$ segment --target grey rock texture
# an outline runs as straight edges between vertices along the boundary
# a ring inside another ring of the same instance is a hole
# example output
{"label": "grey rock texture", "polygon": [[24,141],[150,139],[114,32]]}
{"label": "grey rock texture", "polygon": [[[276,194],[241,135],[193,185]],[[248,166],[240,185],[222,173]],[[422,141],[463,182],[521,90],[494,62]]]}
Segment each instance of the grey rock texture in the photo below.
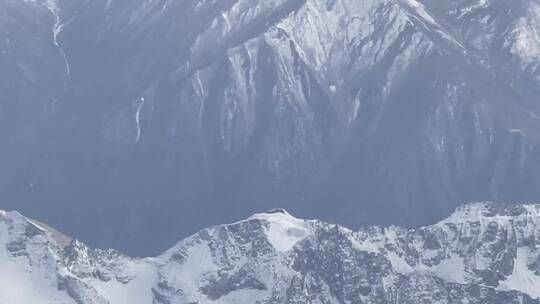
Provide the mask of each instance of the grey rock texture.
{"label": "grey rock texture", "polygon": [[5,0],[0,5],[0,184],[2,208],[21,210],[102,247],[116,247],[135,255],[155,254],[173,243],[181,232],[185,236],[216,222],[244,217],[259,210],[285,206],[300,216],[319,218],[352,227],[373,224],[398,224],[415,228],[444,218],[463,201],[478,200],[517,202],[540,200],[539,105],[540,5],[534,0],[462,0],[458,1],[414,0],[189,0],[177,1],[61,0],[35,1]]}
{"label": "grey rock texture", "polygon": [[[57,240],[66,238],[14,212],[10,212],[0,219],[0,264],[4,270],[0,276],[0,301],[8,303],[52,303],[169,304],[202,303],[271,304],[316,303],[320,304],[371,303],[477,303],[487,304],[540,303],[540,205],[518,205],[510,207],[491,203],[473,203],[461,207],[450,217],[434,225],[413,230],[396,227],[368,226],[355,232],[340,226],[319,221],[297,219],[282,210],[254,215],[244,221],[208,228],[180,242],[156,258],[133,259],[112,250],[94,250],[76,240],[61,246]],[[9,289],[7,282],[13,282],[29,292],[23,294]]]}

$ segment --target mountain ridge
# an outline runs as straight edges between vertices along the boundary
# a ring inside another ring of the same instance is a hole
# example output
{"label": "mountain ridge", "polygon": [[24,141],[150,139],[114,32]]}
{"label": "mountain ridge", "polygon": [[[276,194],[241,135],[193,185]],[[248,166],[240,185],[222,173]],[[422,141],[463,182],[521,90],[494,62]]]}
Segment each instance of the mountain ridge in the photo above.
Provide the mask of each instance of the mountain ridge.
{"label": "mountain ridge", "polygon": [[534,282],[540,282],[540,205],[507,206],[499,204],[483,202],[468,204],[460,208],[450,217],[442,222],[415,230],[396,227],[366,227],[356,231],[315,220],[299,220],[282,209],[258,214],[239,222],[207,228],[179,242],[161,255],[151,258],[130,258],[113,250],[94,250],[76,240],[65,246],[56,241],[54,230],[47,230],[16,212],[0,212],[0,264],[5,271],[0,274],[1,282],[9,280],[26,288],[27,294],[15,293],[8,286],[0,283],[0,299],[8,304],[27,300],[35,304],[46,303],[109,304],[136,303],[257,303],[440,303],[540,303],[540,295]]}
{"label": "mountain ridge", "polygon": [[[80,236],[96,247],[115,247],[135,255],[156,255],[183,233],[187,235],[218,221],[229,221],[280,205],[306,218],[317,218],[351,227],[373,224],[418,227],[443,219],[464,201],[479,200],[509,202],[540,201],[539,117],[540,71],[538,67],[537,1],[472,0],[445,2],[430,0],[373,0],[361,3],[352,0],[262,1],[151,1],[60,0],[54,1],[5,1],[1,6],[3,23],[0,28],[1,67],[0,86],[5,89],[0,110],[0,139],[6,147],[0,157],[3,170],[0,174],[0,208],[19,210]],[[99,228],[87,230],[92,220],[99,219]],[[156,210],[164,210],[177,216],[164,218]],[[203,217],[205,209],[220,211]]]}

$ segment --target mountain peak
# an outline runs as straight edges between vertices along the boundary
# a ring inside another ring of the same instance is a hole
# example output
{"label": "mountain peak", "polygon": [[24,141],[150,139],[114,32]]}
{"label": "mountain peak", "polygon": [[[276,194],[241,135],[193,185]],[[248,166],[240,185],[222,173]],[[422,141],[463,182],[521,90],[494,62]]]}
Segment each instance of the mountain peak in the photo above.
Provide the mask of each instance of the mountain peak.
{"label": "mountain peak", "polygon": [[294,246],[297,243],[312,233],[311,228],[308,221],[296,218],[284,209],[280,208],[272,209],[264,213],[255,214],[247,219],[250,220],[262,220],[268,223],[265,233],[269,241],[278,252],[285,252],[291,250]]}
{"label": "mountain peak", "polygon": [[291,215],[288,211],[282,208],[274,208],[262,213],[257,213],[249,217],[248,220],[257,219],[265,219],[279,217],[293,218],[296,219],[295,217]]}
{"label": "mountain peak", "polygon": [[54,228],[48,225],[36,220],[27,217],[16,211],[10,211],[0,210],[0,220],[4,220],[4,219],[9,221],[9,226],[21,236],[28,234],[29,228],[31,228],[31,231],[36,232],[40,234],[47,234],[62,247],[69,246],[74,239],[60,232]]}

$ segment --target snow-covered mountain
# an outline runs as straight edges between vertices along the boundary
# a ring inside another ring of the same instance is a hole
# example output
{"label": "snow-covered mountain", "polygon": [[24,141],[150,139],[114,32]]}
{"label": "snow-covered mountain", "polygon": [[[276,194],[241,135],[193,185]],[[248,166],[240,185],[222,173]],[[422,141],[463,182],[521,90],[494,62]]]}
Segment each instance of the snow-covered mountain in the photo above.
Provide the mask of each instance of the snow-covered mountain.
{"label": "snow-covered mountain", "polygon": [[156,258],[130,258],[112,250],[95,250],[43,224],[27,218],[16,212],[0,212],[0,303],[65,304],[69,303],[86,304],[100,303],[121,304],[179,304],[192,303],[279,304],[396,303],[488,303],[496,304],[523,303],[540,303],[540,205],[505,206],[491,203],[473,203],[461,207],[448,218],[434,225],[412,230],[395,227],[367,227],[355,232],[337,225],[315,220],[301,220],[280,209],[254,215],[241,222],[208,228],[180,242]]}
{"label": "snow-covered mountain", "polygon": [[0,10],[0,207],[39,217],[98,246],[120,248],[132,254],[150,254],[173,243],[180,233],[191,233],[218,221],[237,219],[279,204],[304,217],[319,218],[353,227],[368,224],[400,224],[411,228],[432,223],[449,215],[462,201],[540,201],[540,36],[540,3],[535,0],[248,0],[2,0]]}

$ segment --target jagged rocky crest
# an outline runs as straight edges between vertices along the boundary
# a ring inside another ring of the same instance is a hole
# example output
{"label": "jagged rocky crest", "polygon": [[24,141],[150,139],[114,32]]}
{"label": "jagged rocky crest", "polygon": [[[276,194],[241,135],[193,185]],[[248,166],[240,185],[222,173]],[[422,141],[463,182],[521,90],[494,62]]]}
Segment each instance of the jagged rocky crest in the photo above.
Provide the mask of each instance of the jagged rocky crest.
{"label": "jagged rocky crest", "polygon": [[11,303],[144,304],[225,303],[247,304],[364,303],[540,303],[540,205],[505,206],[491,203],[473,203],[461,207],[450,217],[434,225],[412,230],[395,227],[367,227],[355,232],[340,226],[315,220],[300,220],[281,210],[258,214],[240,222],[208,228],[182,241],[156,258],[130,258],[112,250],[94,250],[76,240],[65,242],[69,237],[14,212],[0,212],[0,303]]}

